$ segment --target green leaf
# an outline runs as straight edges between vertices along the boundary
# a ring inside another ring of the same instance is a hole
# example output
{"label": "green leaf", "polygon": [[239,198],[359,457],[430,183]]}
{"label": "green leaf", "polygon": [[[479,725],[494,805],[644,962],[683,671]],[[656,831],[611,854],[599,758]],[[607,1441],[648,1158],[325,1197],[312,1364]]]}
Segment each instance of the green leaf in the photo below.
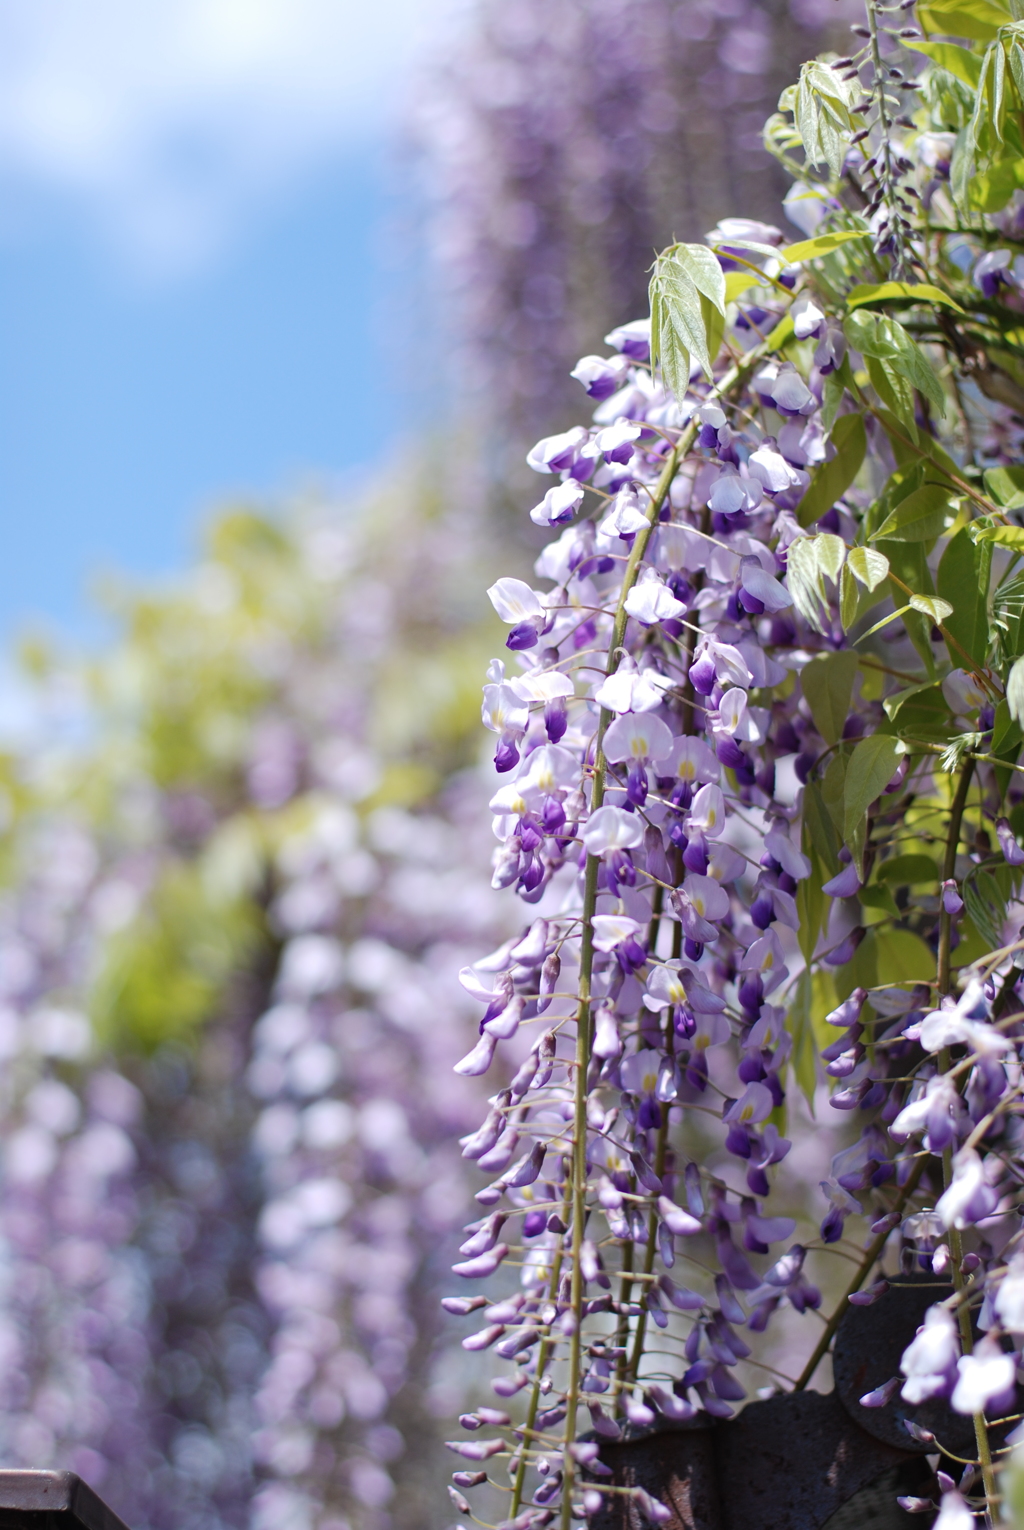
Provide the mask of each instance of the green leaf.
{"label": "green leaf", "polygon": [[889,736],[876,734],[859,742],[851,754],[847,768],[844,789],[844,838],[848,845],[856,829],[860,827],[871,803],[879,797],[896,772],[901,757],[897,752],[897,740]]}
{"label": "green leaf", "polygon": [[1009,510],[1016,510],[1024,508],[1024,467],[998,467],[987,470],[984,475],[985,489],[990,498],[1002,507]]}
{"label": "green leaf", "polygon": [[889,889],[883,885],[871,885],[862,888],[858,895],[861,906],[880,909],[885,913],[895,917],[899,917],[899,910]]}
{"label": "green leaf", "polygon": [[968,50],[957,45],[949,43],[907,40],[905,44],[908,48],[928,56],[933,62],[959,79],[973,90],[977,89],[981,72],[981,60]]}
{"label": "green leaf", "polygon": [[1023,737],[1019,718],[1015,718],[1010,709],[1008,701],[1004,698],[997,705],[993,724],[991,753],[1015,760]]}
{"label": "green leaf", "polygon": [[1024,738],[1019,720],[1012,716],[1007,699],[1003,699],[996,705],[990,753],[1006,763],[995,768],[995,776],[1000,798],[1004,797],[1010,782],[1013,766],[1017,763]]}
{"label": "green leaf", "polygon": [[1003,930],[1007,909],[1007,897],[995,876],[987,869],[974,868],[969,872],[962,885],[963,896],[969,916],[990,949],[998,948],[1002,943]]}
{"label": "green leaf", "polygon": [[880,400],[888,407],[901,423],[907,434],[916,442],[919,434],[916,419],[915,399],[908,377],[896,362],[868,355],[864,358],[870,381]]}
{"label": "green leaf", "polygon": [[[919,542],[907,543],[887,541],[884,548],[890,562],[892,573],[912,590],[933,593],[934,586],[925,551],[925,544]],[[935,662],[930,639],[933,622],[927,622],[917,610],[907,609],[903,615],[904,625],[931,678],[935,677]],[[903,601],[906,593],[889,580],[894,601]]]}
{"label": "green leaf", "polygon": [[[803,840],[805,853],[817,856],[827,874],[824,881],[836,874],[839,868],[839,841],[833,819],[825,800],[822,786],[811,778],[805,787],[803,807]],[[840,779],[838,795],[842,798],[842,780]]]}
{"label": "green leaf", "polygon": [[808,1106],[812,1110],[818,1079],[818,1050],[815,1044],[812,1017],[814,974],[808,965],[797,980],[793,1000],[786,1018],[786,1026],[792,1038],[791,1066],[797,1082],[806,1099]]}
{"label": "green leaf", "polygon": [[914,697],[935,687],[935,682],[931,680],[926,680],[907,687],[883,699],[883,707],[890,720],[894,720],[904,705]]}
{"label": "green leaf", "polygon": [[872,592],[888,577],[890,570],[889,559],[877,550],[858,546],[849,551],[846,564],[855,578]]}
{"label": "green leaf", "polygon": [[[986,661],[989,645],[988,592],[992,554],[991,544],[975,545],[964,528],[949,541],[940,561],[937,576],[938,594],[954,607],[947,621],[948,630],[955,642],[981,667]],[[963,653],[947,640],[947,647],[954,667],[962,668],[964,663]]]}
{"label": "green leaf", "polygon": [[938,867],[934,860],[923,854],[906,854],[896,856],[880,864],[876,871],[877,879],[895,886],[914,885],[937,883],[939,879]]}
{"label": "green leaf", "polygon": [[863,416],[859,413],[852,413],[837,419],[830,438],[837,452],[833,460],[824,462],[815,470],[808,488],[797,507],[796,514],[801,526],[807,527],[833,507],[854,481],[864,460],[867,442]]}
{"label": "green leaf", "polygon": [[848,230],[826,233],[797,243],[774,252],[788,264],[796,264],[825,254],[852,240],[858,240],[870,237],[870,230]]}
{"label": "green leaf", "polygon": [[963,309],[953,298],[936,287],[927,283],[913,284],[897,281],[890,281],[880,284],[857,284],[847,296],[847,309],[851,312],[863,306],[876,303],[902,302],[937,303],[951,308],[959,313],[964,313]]}
{"label": "green leaf", "polygon": [[930,482],[911,493],[898,504],[896,508],[873,534],[872,539],[902,542],[932,542],[942,533],[955,516],[956,511],[951,502],[950,490],[946,485]]}
{"label": "green leaf", "polygon": [[[873,313],[859,308],[849,314],[844,324],[844,333],[850,345],[864,356],[872,382],[884,400],[888,391],[899,406],[890,404],[908,429],[913,439],[917,439],[910,388],[915,388],[932,401],[941,414],[945,412],[945,397],[941,383],[927,357],[903,326],[890,315]],[[871,366],[872,360],[879,362],[881,366]]]}
{"label": "green leaf", "polygon": [[898,928],[889,930],[878,936],[876,977],[879,984],[892,985],[933,981],[935,973],[935,956],[923,940],[910,930]]}
{"label": "green leaf", "polygon": [[[807,817],[806,798],[802,836],[803,853],[807,856],[812,873],[798,882],[795,901],[799,920],[798,941],[806,963],[811,963],[816,945],[827,914],[828,901],[822,890],[823,884],[831,872],[827,870],[829,862],[823,859],[815,847],[813,828]],[[819,793],[816,811],[821,814],[831,831]]]}
{"label": "green leaf", "polygon": [[825,1022],[825,1016],[836,1006],[837,994],[833,978],[828,971],[820,967],[813,969],[808,967],[800,976],[794,989],[793,999],[786,1021],[786,1027],[793,1039],[791,1064],[795,1078],[806,1098],[812,1115],[815,1094],[819,1076],[819,1052],[835,1038],[832,1029]]}
{"label": "green leaf", "polygon": [[955,727],[948,702],[943,692],[941,683],[935,682],[921,689],[898,709],[898,732],[904,737],[944,744]]}
{"label": "green leaf", "polygon": [[848,760],[841,754],[835,753],[830,761],[821,784],[821,794],[822,800],[840,842],[844,843],[845,819],[845,783]]}
{"label": "green leaf", "polygon": [[858,655],[850,649],[818,656],[805,665],[801,673],[801,686],[817,730],[829,745],[836,744],[839,740],[850,709],[853,685],[859,666]]}
{"label": "green leaf", "polygon": [[848,371],[848,363],[844,357],[843,366],[828,374],[824,379],[821,418],[822,429],[827,432],[832,429],[845,395],[849,380]]}
{"label": "green leaf", "polygon": [[885,409],[880,409],[876,414],[889,438],[899,469],[904,470],[930,463],[933,472],[937,470],[948,479],[952,493],[956,478],[960,476],[960,470],[934,437],[926,433],[917,440],[910,440],[898,421]]}

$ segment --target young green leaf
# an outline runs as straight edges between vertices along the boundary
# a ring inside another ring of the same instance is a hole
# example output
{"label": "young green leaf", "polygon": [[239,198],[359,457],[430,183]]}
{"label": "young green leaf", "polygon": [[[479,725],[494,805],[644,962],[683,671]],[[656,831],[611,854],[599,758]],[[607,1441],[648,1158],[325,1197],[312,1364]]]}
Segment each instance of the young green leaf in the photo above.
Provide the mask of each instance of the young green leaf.
{"label": "young green leaf", "polygon": [[1024,726],[1024,658],[1020,658],[1015,661],[1009,673],[1006,684],[1006,701],[1011,717],[1018,723]]}
{"label": "young green leaf", "polygon": [[885,885],[876,884],[861,888],[858,897],[863,907],[876,908],[895,918],[899,916],[899,910],[891,893]]}
{"label": "young green leaf", "polygon": [[917,40],[908,40],[905,45],[912,50],[924,54],[941,68],[952,74],[975,91],[979,83],[981,71],[981,60],[968,50],[955,44]]}
{"label": "young green leaf", "polygon": [[808,164],[815,165],[825,160],[834,176],[839,176],[854,129],[850,113],[850,106],[853,100],[848,83],[826,63],[820,60],[811,60],[802,66],[793,106],[796,127],[800,134]]}
{"label": "young green leaf", "polygon": [[689,378],[689,357],[694,357],[709,377],[720,345],[723,331],[726,295],[725,277],[717,258],[706,245],[677,244],[657,257],[650,287],[652,322],[652,357],[662,368],[671,389],[680,398],[684,395]]}
{"label": "young green leaf", "polygon": [[900,301],[904,302],[937,303],[951,308],[959,313],[964,313],[963,309],[952,297],[933,285],[927,284],[914,284],[898,281],[889,281],[881,284],[859,284],[850,291],[847,298],[847,309],[852,311],[869,304]]}
{"label": "young green leaf", "polygon": [[840,620],[844,631],[848,632],[855,623],[860,602],[860,590],[847,562],[843,569],[840,582]]}
{"label": "young green leaf", "polygon": [[857,546],[850,550],[847,559],[847,564],[853,576],[872,593],[890,573],[889,559],[875,549]]}
{"label": "young green leaf", "polygon": [[912,610],[919,612],[931,619],[933,623],[937,625],[945,621],[953,612],[954,608],[946,601],[933,596],[912,595],[910,599],[910,606]]}
{"label": "young green leaf", "polygon": [[837,583],[847,550],[841,538],[831,534],[822,534],[817,536],[800,538],[793,542],[788,550],[786,583],[797,610],[815,630],[825,633],[828,617],[828,599],[824,582],[825,576]]}
{"label": "young green leaf", "polygon": [[847,549],[841,537],[830,533],[824,533],[815,538],[819,565],[823,573],[829,577],[833,582],[837,581],[846,556]]}
{"label": "young green leaf", "polygon": [[988,542],[1007,547],[1019,553],[1024,551],[1024,528],[1007,525],[998,525],[972,530],[972,540],[976,542]]}
{"label": "young green leaf", "polygon": [[850,241],[870,237],[870,230],[846,230],[827,233],[797,243],[774,252],[788,264],[796,264],[827,253]]}
{"label": "young green leaf", "polygon": [[1011,18],[1007,9],[991,0],[930,0],[929,4],[918,7],[917,14],[919,22],[925,32],[948,36],[963,37],[986,42],[995,36],[998,28]]}

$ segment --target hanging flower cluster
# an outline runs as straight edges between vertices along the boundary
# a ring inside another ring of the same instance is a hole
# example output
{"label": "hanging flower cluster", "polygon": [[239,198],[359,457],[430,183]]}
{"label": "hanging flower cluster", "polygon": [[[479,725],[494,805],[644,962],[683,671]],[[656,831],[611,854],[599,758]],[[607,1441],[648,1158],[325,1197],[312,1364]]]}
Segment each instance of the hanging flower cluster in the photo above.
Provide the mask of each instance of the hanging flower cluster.
{"label": "hanging flower cluster", "polygon": [[[765,1376],[801,1388],[813,1378],[848,1301],[871,1303],[892,1274],[919,1266],[949,1284],[888,1386],[862,1406],[941,1396],[974,1421],[977,1454],[958,1486],[940,1473],[943,1530],[996,1503],[996,1471],[1020,1357],[1021,1048],[1021,754],[1024,689],[1019,510],[1024,504],[1016,172],[1024,82],[1024,25],[994,9],[983,25],[951,3],[909,16],[871,1],[858,54],[806,64],[765,135],[796,182],[811,237],[786,247],[777,228],[737,217],[657,258],[649,319],[618,327],[572,373],[597,404],[592,422],[538,441],[527,463],[552,481],[530,517],[556,534],[536,562],[537,586],[503,577],[488,592],[509,634],[484,686],[483,723],[495,735],[494,882],[530,906],[519,936],[462,974],[482,1008],[477,1042],[455,1071],[474,1077],[502,1068],[488,1113],[462,1150],[487,1176],[455,1272],[468,1286],[445,1305],[479,1323],[463,1344],[507,1362],[492,1384],[499,1400],[464,1417],[452,1494],[461,1513],[472,1512],[467,1492],[490,1481],[504,1530],[593,1516],[610,1493],[631,1492],[652,1524],[672,1515],[644,1491],[612,1483],[599,1449],[631,1426],[729,1414]],[[822,1180],[817,1224],[796,1228],[787,1176],[794,1084],[813,1098],[820,1079],[849,1136]],[[825,1327],[796,1317],[820,1307],[836,1254],[852,1257],[853,1273]],[[978,37],[970,49],[933,34]],[[493,1299],[473,1289],[494,1276]]]}

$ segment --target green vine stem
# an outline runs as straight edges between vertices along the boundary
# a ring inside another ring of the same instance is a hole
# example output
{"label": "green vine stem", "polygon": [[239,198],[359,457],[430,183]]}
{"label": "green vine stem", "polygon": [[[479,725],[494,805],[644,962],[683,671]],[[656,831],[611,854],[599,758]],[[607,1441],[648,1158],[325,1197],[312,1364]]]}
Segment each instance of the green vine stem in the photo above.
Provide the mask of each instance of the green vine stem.
{"label": "green vine stem", "polygon": [[[591,1058],[592,1034],[591,989],[594,957],[593,918],[596,910],[599,857],[588,853],[585,872],[576,1038],[573,1145],[571,1168],[572,1229],[570,1307],[573,1325],[569,1340],[567,1406],[563,1461],[562,1528],[570,1530],[575,1467],[571,1450],[576,1438],[582,1334],[583,1284],[580,1253],[585,1229],[587,1178],[587,1082]],[[644,554],[682,457],[686,454],[696,434],[696,425],[690,424],[669,454],[647,511],[647,526],[637,533],[629,557],[614,621],[606,674],[611,676],[618,668],[627,620],[625,602],[636,582]],[[602,744],[612,714],[602,707],[597,731],[590,811],[596,811],[603,803],[608,770]]]}

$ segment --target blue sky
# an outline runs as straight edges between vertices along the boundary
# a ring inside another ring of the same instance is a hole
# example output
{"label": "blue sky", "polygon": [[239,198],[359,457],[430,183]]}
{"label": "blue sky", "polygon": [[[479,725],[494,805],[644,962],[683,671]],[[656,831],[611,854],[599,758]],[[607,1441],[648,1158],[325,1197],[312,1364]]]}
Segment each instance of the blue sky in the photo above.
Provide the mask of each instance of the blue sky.
{"label": "blue sky", "polygon": [[379,338],[386,285],[386,143],[403,106],[404,87],[438,24],[457,8],[450,0],[401,0],[376,19],[346,0],[88,0],[80,34],[56,0],[0,2],[0,194],[6,207],[0,245],[0,636],[40,622],[83,636],[98,630],[87,599],[91,577],[104,570],[156,575],[184,564],[205,510],[238,494],[262,500],[314,480],[336,485],[380,458],[401,429]]}

